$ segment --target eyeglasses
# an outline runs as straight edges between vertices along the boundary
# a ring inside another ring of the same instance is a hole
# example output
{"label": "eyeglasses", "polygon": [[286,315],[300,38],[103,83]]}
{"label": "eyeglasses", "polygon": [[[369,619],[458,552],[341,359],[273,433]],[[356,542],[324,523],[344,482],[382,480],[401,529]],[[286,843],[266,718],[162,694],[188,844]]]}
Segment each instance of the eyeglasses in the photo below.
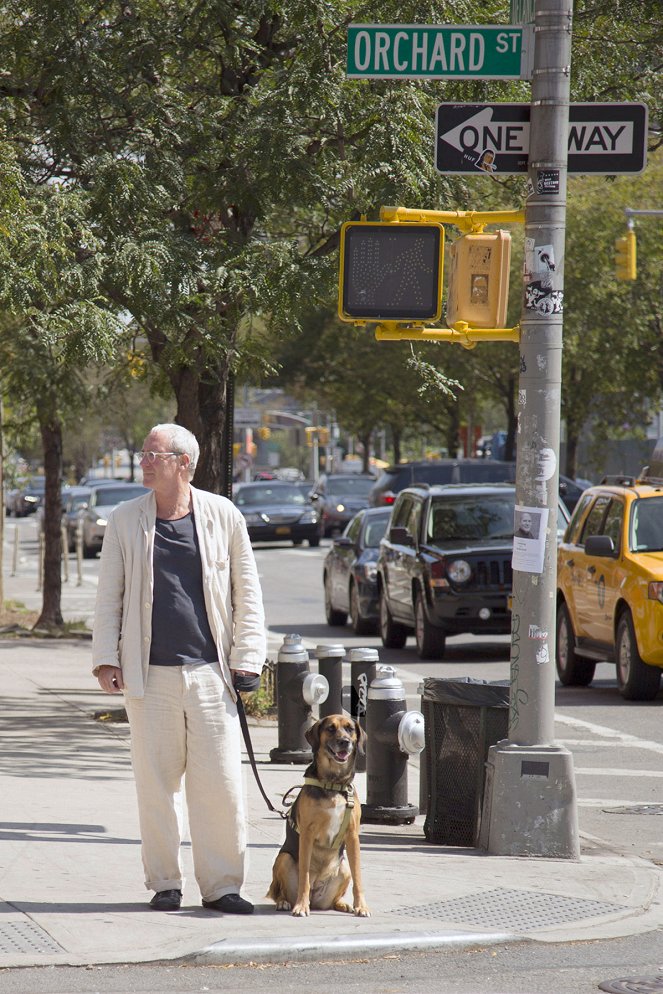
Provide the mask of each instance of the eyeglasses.
{"label": "eyeglasses", "polygon": [[136,453],[140,463],[145,459],[149,464],[153,464],[158,459],[156,458],[163,459],[183,454],[179,452],[166,452],[144,451],[140,451]]}

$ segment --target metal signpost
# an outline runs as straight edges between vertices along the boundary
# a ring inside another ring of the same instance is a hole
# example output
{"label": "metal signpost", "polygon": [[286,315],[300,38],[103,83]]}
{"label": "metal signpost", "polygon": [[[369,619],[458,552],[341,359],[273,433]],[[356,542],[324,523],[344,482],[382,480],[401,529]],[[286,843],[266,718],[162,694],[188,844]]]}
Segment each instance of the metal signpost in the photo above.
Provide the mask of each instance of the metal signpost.
{"label": "metal signpost", "polygon": [[[445,103],[438,106],[436,118],[435,163],[440,173],[503,174],[527,173],[530,138],[530,104],[459,104]],[[647,132],[647,106],[640,103],[620,103],[612,104],[576,103],[569,106],[568,147],[568,173],[609,175],[642,172],[646,164]],[[491,153],[489,167],[485,163],[486,153]]]}

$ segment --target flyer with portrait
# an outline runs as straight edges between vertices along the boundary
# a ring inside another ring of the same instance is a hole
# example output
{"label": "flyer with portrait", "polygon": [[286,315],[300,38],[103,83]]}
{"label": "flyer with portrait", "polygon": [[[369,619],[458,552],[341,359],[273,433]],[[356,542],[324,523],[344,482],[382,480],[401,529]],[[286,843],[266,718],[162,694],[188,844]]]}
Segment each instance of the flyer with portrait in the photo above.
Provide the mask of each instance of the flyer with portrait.
{"label": "flyer with portrait", "polygon": [[514,515],[514,538],[512,562],[512,568],[523,572],[538,573],[543,573],[548,508],[530,507],[516,504]]}

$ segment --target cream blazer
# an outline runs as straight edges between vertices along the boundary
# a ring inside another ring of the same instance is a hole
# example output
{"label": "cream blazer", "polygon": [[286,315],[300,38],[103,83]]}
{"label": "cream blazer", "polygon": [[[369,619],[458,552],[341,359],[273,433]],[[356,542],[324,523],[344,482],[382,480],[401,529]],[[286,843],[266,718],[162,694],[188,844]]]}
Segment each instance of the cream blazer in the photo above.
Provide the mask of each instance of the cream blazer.
{"label": "cream blazer", "polygon": [[[93,632],[93,674],[103,665],[121,666],[127,697],[143,697],[148,674],[152,621],[153,585],[153,550],[156,515],[156,497],[151,492],[117,506],[109,516],[102,548]],[[208,618],[218,651],[222,674],[232,696],[236,700],[230,670],[234,668],[260,673],[266,657],[266,639],[263,603],[255,560],[243,515],[229,499],[192,487],[193,514],[201,555],[204,595]]]}

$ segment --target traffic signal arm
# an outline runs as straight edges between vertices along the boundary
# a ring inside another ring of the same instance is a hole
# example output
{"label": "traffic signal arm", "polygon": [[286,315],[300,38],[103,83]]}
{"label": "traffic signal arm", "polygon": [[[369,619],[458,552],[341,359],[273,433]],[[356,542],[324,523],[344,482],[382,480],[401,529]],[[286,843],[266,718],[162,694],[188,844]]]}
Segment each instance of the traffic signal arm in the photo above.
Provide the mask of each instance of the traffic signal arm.
{"label": "traffic signal arm", "polygon": [[382,206],[380,210],[380,220],[387,222],[418,222],[441,223],[453,224],[465,233],[481,231],[488,224],[503,224],[518,223],[525,224],[525,210],[484,212],[468,211],[445,211],[423,210],[395,206]]}
{"label": "traffic signal arm", "polygon": [[443,341],[460,344],[467,349],[473,349],[479,341],[520,341],[520,327],[494,329],[478,328],[472,328],[465,322],[459,321],[451,328],[431,328],[423,326],[407,326],[393,322],[384,322],[376,326],[375,336],[378,341],[391,340]]}

